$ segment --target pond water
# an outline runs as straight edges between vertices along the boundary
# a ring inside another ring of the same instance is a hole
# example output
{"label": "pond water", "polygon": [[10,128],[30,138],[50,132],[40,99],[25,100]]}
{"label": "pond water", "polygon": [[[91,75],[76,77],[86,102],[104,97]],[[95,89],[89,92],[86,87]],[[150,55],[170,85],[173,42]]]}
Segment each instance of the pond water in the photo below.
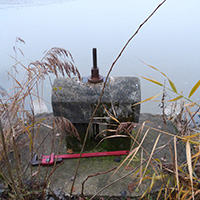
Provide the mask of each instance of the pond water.
{"label": "pond water", "polygon": [[[0,0],[0,58],[1,62],[0,67],[0,86],[8,89],[11,85],[5,71],[9,71],[14,61],[9,55],[14,56],[13,48],[17,36],[25,40],[26,44],[18,44],[18,47],[23,50],[25,57],[18,56],[19,60],[26,64],[32,61],[38,60],[42,58],[44,51],[54,47],[61,47],[70,51],[82,76],[89,76],[92,64],[91,51],[95,46],[98,50],[98,65],[100,69],[100,74],[104,76],[106,75],[112,63],[115,59],[126,42],[140,25],[161,1],[157,0],[48,0],[39,0],[35,1],[27,0]],[[200,42],[200,21],[200,14],[199,10],[200,6],[200,1],[196,0],[191,1],[183,0],[167,0],[154,16],[143,26],[141,30],[131,42],[126,49],[112,71],[111,76],[135,76],[140,75],[148,77],[152,77],[159,81],[164,82],[164,78],[161,74],[145,65],[141,60],[156,67],[167,75],[175,84],[179,92],[183,91],[183,94],[187,96],[190,90],[199,79],[200,69],[200,50],[199,46]],[[162,88],[147,81],[141,79],[141,88],[143,100],[160,92]],[[157,113],[161,111],[157,102],[149,102],[142,105],[142,112]],[[44,97],[49,101],[49,109],[50,107],[50,101],[51,89],[49,84],[45,83]],[[193,97],[193,100],[199,100],[199,90]],[[171,98],[174,94],[168,93]]]}

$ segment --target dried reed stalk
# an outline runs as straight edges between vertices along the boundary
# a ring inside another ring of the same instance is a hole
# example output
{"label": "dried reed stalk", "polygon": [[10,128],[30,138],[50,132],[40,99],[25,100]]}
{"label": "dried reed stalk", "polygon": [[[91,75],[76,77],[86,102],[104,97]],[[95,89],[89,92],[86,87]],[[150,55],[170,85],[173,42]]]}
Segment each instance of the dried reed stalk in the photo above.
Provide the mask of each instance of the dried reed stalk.
{"label": "dried reed stalk", "polygon": [[7,167],[8,173],[10,177],[10,180],[12,181],[8,181],[12,183],[11,187],[12,187],[17,196],[20,200],[23,199],[24,199],[20,192],[16,186],[14,179],[12,174],[11,167],[8,156],[7,150],[6,143],[3,131],[3,126],[2,128],[1,119],[0,122],[0,129],[1,137],[3,148],[5,155],[5,162]]}
{"label": "dried reed stalk", "polygon": [[[35,123],[31,111],[28,111],[26,106],[28,101],[32,100],[32,97],[36,97],[39,98],[39,87],[45,78],[45,76],[50,76],[48,75],[53,74],[58,77],[59,73],[63,76],[68,75],[70,78],[71,74],[78,76],[79,79],[81,79],[80,73],[74,63],[75,63],[73,58],[70,52],[64,49],[60,48],[53,48],[46,52],[45,56],[39,61],[32,62],[27,67],[17,60],[17,53],[19,52],[23,55],[22,50],[17,47],[17,43],[24,43],[26,42],[22,39],[17,36],[15,46],[13,49],[15,53],[15,57],[10,56],[15,60],[15,64],[12,66],[11,72],[8,72],[9,78],[11,78],[13,82],[13,86],[11,87],[7,93],[1,86],[0,89],[0,94],[2,97],[0,100],[0,117],[2,121],[2,125],[1,129],[2,133],[2,137],[0,143],[0,151],[1,155],[0,162],[4,156],[5,160],[12,149],[16,154],[15,160],[17,164],[16,168],[21,168],[20,161],[18,155],[17,148],[19,147],[18,143],[15,143],[16,140],[20,135],[25,133],[29,138],[31,147],[33,140],[33,133],[31,130]],[[66,120],[68,119],[63,119],[57,122],[61,128],[65,129],[72,132],[77,138],[80,138],[76,130],[71,123]],[[10,168],[10,177],[11,181],[9,181],[12,188],[16,194],[21,200],[20,190],[19,192],[12,177],[13,176],[11,170],[8,159],[5,163],[9,171]],[[17,77],[18,73],[17,65],[25,70],[25,74],[23,80],[19,80]],[[22,169],[17,169],[19,185],[21,181]],[[13,67],[15,71],[12,71]],[[29,150],[32,152],[33,149]],[[30,125],[31,120],[32,124]]]}
{"label": "dried reed stalk", "polygon": [[[47,51],[45,55],[41,61],[37,61],[30,63],[27,67],[20,62],[18,62],[16,58],[12,57],[17,63],[13,66],[16,70],[16,65],[20,65],[21,67],[25,69],[25,75],[23,81],[18,81],[15,74],[8,72],[9,77],[11,77],[14,83],[13,87],[10,90],[8,94],[0,87],[0,94],[6,97],[3,101],[1,98],[2,103],[0,107],[0,116],[3,121],[3,126],[5,137],[6,143],[7,141],[7,146],[12,146],[12,134],[10,131],[10,126],[12,125],[16,127],[19,126],[23,128],[19,133],[19,130],[14,131],[15,135],[14,136],[15,140],[23,131],[28,132],[24,125],[27,118],[30,118],[31,113],[26,110],[25,106],[28,98],[32,99],[32,96],[39,98],[39,87],[40,83],[44,80],[45,76],[50,76],[48,75],[53,74],[57,76],[61,73],[63,77],[65,74],[70,77],[72,72],[73,75],[77,75],[80,80],[81,78],[80,74],[74,63],[74,60],[70,52],[64,49],[55,47]],[[18,37],[16,39],[16,43],[20,42],[25,43],[26,42],[22,39]],[[0,151],[2,150],[2,146],[0,143]]]}
{"label": "dried reed stalk", "polygon": [[83,152],[86,142],[89,132],[89,130],[96,112],[99,106],[100,106],[101,100],[103,96],[105,87],[106,87],[106,84],[111,72],[113,69],[116,63],[119,59],[127,47],[128,45],[132,40],[138,33],[144,24],[148,23],[147,22],[157,11],[166,1],[167,0],[163,0],[154,10],[139,26],[137,30],[135,32],[128,40],[125,44],[120,52],[112,64],[107,75],[103,86],[102,91],[99,98],[96,108],[95,108],[90,120],[85,136],[82,147],[80,154],[80,156],[76,169],[73,182],[71,187],[70,196],[70,200],[71,198],[74,186],[76,179],[76,178],[80,164],[81,156]]}
{"label": "dried reed stalk", "polygon": [[60,48],[54,47],[49,50],[42,59],[41,61],[37,61],[30,63],[29,68],[30,69],[39,75],[39,74],[43,74],[43,75],[51,73],[56,75],[57,77],[60,72],[63,75],[61,76],[65,76],[65,72],[69,77],[71,77],[71,73],[76,76],[77,75],[80,81],[81,77],[80,74],[75,64],[72,54],[68,51],[62,48]]}
{"label": "dried reed stalk", "polygon": [[54,120],[60,132],[64,133],[68,136],[71,136],[77,138],[80,142],[81,140],[80,136],[77,130],[73,124],[67,119],[63,117],[55,117]]}

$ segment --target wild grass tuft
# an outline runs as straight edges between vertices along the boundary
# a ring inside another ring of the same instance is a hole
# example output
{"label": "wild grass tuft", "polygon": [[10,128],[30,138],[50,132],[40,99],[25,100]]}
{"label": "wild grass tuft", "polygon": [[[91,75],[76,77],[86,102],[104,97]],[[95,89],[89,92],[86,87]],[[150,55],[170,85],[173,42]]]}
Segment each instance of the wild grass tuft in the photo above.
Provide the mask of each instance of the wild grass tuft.
{"label": "wild grass tuft", "polygon": [[[33,107],[33,100],[36,99],[43,100],[40,95],[44,79],[52,74],[56,76],[62,75],[63,76],[71,76],[71,74],[78,76],[79,79],[81,79],[80,73],[74,63],[74,60],[70,52],[62,48],[55,47],[46,52],[41,61],[36,61],[31,63],[27,66],[20,61],[18,61],[18,54],[23,55],[24,57],[23,51],[18,47],[18,43],[26,44],[24,40],[18,37],[17,36],[14,48],[15,56],[13,58],[15,62],[11,69],[8,73],[11,80],[12,80],[13,86],[7,91],[0,87],[1,100],[0,103],[0,131],[1,135],[0,142],[0,174],[5,183],[10,189],[5,191],[6,198],[15,199],[32,199],[42,197],[46,194],[46,189],[49,183],[51,175],[53,174],[56,169],[56,165],[52,170],[47,170],[46,180],[40,181],[40,166],[37,172],[33,168],[29,166],[29,162],[25,165],[23,162],[23,155],[21,155],[21,149],[28,145],[29,147],[29,159],[30,161],[40,146],[41,146],[45,139],[41,141],[39,147],[35,146],[35,141],[39,131],[45,118],[39,120],[35,117]],[[80,138],[77,131],[71,122],[64,118],[56,118],[55,123],[62,129],[66,129],[70,134],[74,133],[75,137]],[[25,72],[24,77],[21,81],[18,77],[20,68]],[[54,134],[54,126],[46,135]],[[38,187],[33,188],[32,186],[37,184],[39,183]],[[55,138],[53,136],[52,145],[52,149]]]}

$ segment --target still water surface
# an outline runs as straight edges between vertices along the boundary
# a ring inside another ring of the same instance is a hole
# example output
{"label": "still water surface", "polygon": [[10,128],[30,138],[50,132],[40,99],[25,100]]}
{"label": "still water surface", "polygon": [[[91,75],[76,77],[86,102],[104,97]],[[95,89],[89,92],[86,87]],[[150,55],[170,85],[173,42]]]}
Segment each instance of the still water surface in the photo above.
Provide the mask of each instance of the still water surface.
{"label": "still water surface", "polygon": [[[104,76],[106,75],[112,63],[126,42],[139,26],[161,1],[157,0],[48,0],[39,0],[35,1],[27,0],[0,0],[0,85],[7,89],[10,87],[10,82],[7,77],[6,73],[14,62],[8,55],[14,55],[13,48],[17,36],[25,40],[26,44],[19,44],[19,47],[24,51],[25,57],[20,56],[17,58],[25,64],[42,58],[44,51],[54,47],[61,47],[70,51],[82,76],[89,76],[92,64],[91,51],[95,46],[98,50],[98,65],[100,69],[100,74]],[[141,30],[128,46],[113,70],[110,76],[135,76],[140,75],[148,77],[152,77],[163,83],[164,77],[144,64],[139,59],[158,68],[168,75],[175,84],[179,92],[183,91],[186,96],[194,84],[199,80],[200,68],[200,11],[200,0],[195,0],[191,1],[185,0],[167,0],[166,2]],[[162,88],[141,79],[142,100],[161,92]],[[160,109],[158,103],[152,102],[142,104],[142,112],[159,113]],[[46,84],[45,93],[45,97],[50,103],[51,88]],[[199,90],[193,98],[195,100],[199,100]],[[169,93],[170,98],[174,96]]]}

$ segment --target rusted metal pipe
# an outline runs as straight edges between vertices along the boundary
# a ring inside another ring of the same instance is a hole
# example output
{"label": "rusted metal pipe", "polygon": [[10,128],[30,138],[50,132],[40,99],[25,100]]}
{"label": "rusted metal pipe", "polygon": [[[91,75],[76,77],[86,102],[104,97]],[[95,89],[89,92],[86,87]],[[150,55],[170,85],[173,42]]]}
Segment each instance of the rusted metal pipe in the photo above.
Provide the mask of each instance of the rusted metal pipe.
{"label": "rusted metal pipe", "polygon": [[103,82],[103,77],[99,75],[99,68],[97,66],[97,49],[95,48],[93,48],[93,68],[91,70],[91,75],[88,79],[88,82],[96,84],[94,83],[97,83]]}

